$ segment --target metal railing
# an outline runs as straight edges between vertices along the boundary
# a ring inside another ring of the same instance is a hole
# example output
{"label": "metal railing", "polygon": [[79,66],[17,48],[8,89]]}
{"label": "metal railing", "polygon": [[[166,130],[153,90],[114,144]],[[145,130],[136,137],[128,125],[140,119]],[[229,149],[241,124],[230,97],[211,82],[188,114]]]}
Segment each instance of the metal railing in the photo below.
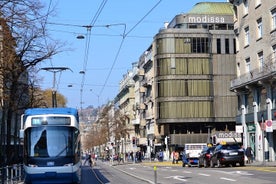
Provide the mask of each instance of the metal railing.
{"label": "metal railing", "polygon": [[15,164],[11,166],[1,167],[0,170],[0,183],[3,184],[15,184],[22,183],[23,181],[23,177],[24,173],[23,166],[22,164]]}

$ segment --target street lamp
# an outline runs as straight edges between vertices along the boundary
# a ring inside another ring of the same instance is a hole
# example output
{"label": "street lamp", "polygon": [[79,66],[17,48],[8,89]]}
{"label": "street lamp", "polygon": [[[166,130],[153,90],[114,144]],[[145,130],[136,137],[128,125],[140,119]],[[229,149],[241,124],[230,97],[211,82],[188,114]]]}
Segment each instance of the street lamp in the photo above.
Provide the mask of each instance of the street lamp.
{"label": "street lamp", "polygon": [[57,107],[56,90],[57,92],[56,87],[56,74],[57,72],[61,72],[65,70],[68,70],[73,71],[69,68],[65,67],[45,67],[40,69],[43,70],[48,71],[53,73],[53,80],[52,95],[52,107]]}
{"label": "street lamp", "polygon": [[204,127],[208,128],[208,135],[207,142],[209,145],[210,141],[211,133],[210,132],[210,128],[212,128],[212,126],[210,125],[208,125]]}

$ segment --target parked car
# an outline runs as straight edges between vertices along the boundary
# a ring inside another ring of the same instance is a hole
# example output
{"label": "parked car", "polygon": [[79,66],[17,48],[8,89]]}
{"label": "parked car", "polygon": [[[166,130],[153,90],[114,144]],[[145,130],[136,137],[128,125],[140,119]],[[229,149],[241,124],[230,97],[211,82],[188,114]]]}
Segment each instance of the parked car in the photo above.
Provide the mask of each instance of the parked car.
{"label": "parked car", "polygon": [[217,146],[216,147],[211,157],[210,162],[210,167],[214,167],[216,165],[217,167],[221,167],[222,165],[229,166],[236,166],[236,165],[238,162],[240,166],[244,166],[245,162],[244,161],[244,150],[237,144],[221,144]]}
{"label": "parked car", "polygon": [[210,159],[216,147],[217,146],[211,146],[209,147],[205,147],[200,154],[198,163],[198,167],[203,167],[201,166],[205,167],[205,168],[210,166]]}

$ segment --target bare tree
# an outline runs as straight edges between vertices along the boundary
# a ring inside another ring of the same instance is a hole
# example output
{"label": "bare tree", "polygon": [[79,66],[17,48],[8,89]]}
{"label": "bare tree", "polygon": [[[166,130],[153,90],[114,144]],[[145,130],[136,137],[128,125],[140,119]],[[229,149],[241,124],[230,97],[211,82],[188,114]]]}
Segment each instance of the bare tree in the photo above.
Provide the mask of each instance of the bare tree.
{"label": "bare tree", "polygon": [[90,149],[96,146],[105,145],[110,141],[111,136],[114,136],[115,140],[121,140],[121,138],[126,138],[130,130],[127,127],[125,123],[125,116],[121,114],[119,110],[115,110],[113,114],[114,108],[113,104],[110,104],[105,106],[99,114],[98,113],[99,118],[97,121],[92,124],[92,126],[85,136],[83,141],[83,145],[84,149]]}
{"label": "bare tree", "polygon": [[[19,141],[17,141],[19,125],[18,127],[19,118],[25,108],[30,107],[29,98],[30,84],[34,84],[29,81],[30,72],[40,63],[58,53],[60,49],[59,44],[48,37],[46,28],[48,16],[50,15],[51,11],[49,10],[43,13],[44,7],[39,1],[27,0],[0,0],[0,25],[1,27],[0,34],[2,38],[1,42],[2,46],[0,57],[1,64],[0,75],[2,92],[1,97],[2,101],[1,106],[2,110],[1,125],[1,133],[0,142],[2,146],[1,149],[1,163],[10,164],[17,161],[18,149],[16,149],[15,144]],[[4,150],[3,145],[6,145]]]}

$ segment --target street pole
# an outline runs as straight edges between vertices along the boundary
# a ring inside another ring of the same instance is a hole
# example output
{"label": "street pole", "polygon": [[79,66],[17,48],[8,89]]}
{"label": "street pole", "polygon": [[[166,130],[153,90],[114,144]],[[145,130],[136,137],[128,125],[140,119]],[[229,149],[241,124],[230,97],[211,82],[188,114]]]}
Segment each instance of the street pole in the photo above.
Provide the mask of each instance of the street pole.
{"label": "street pole", "polygon": [[40,69],[43,70],[48,71],[53,73],[53,80],[52,95],[52,107],[57,107],[57,102],[56,95],[57,91],[56,86],[56,74],[57,72],[61,72],[65,70],[69,70],[73,71],[69,68],[65,67],[45,67]]}
{"label": "street pole", "polygon": [[265,165],[265,140],[264,140],[265,138],[264,134],[265,134],[264,126],[264,122],[263,113],[261,117],[262,119],[262,142],[263,156],[263,165]]}

